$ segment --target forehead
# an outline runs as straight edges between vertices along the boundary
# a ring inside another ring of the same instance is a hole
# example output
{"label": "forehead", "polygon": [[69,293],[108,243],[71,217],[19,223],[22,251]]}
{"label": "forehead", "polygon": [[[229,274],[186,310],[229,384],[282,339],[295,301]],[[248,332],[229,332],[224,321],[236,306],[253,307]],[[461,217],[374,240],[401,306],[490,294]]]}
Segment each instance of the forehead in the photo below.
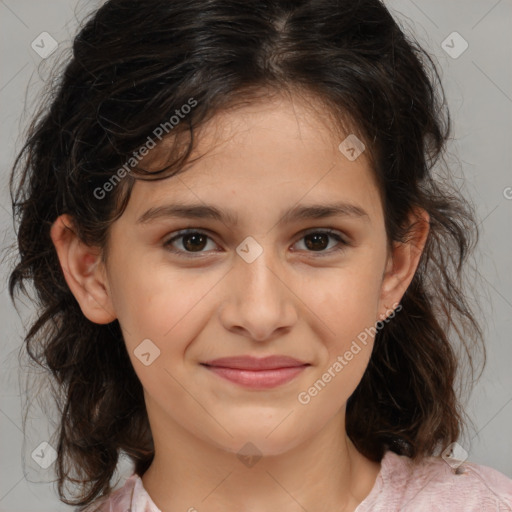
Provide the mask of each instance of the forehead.
{"label": "forehead", "polygon": [[[334,150],[347,136],[356,132],[358,128],[353,126],[353,121],[346,115],[341,115],[318,97],[309,92],[301,90],[269,90],[267,95],[264,88],[233,101],[226,107],[216,112],[214,116],[194,129],[194,151],[189,159],[213,153],[221,146],[229,146],[229,142],[235,140],[236,145],[248,137],[254,138],[257,134],[261,137],[265,131],[270,139],[265,145],[265,151],[286,152],[283,142],[287,138],[294,146],[301,141],[305,144],[315,144],[319,150],[325,149],[326,143]],[[183,150],[189,141],[188,133],[182,131],[175,134],[172,132],[166,137],[145,157],[141,161],[141,166],[148,170],[157,170],[166,166],[172,153],[179,149]],[[369,151],[364,151],[363,159],[370,157]]]}
{"label": "forehead", "polygon": [[[251,202],[260,211],[281,203],[298,203],[303,197],[308,203],[347,200],[367,202],[374,215],[378,215],[379,198],[373,172],[364,151],[354,160],[347,159],[347,154],[340,150],[340,145],[349,134],[342,133],[332,120],[332,113],[326,111],[323,105],[298,98],[274,97],[240,107],[220,112],[209,121],[194,131],[194,149],[182,173],[165,180],[136,182],[130,199],[131,211],[139,213],[149,204],[160,204],[171,199],[183,201],[211,203],[214,197],[220,206],[232,202],[236,210],[237,197],[241,207]],[[168,163],[175,140],[169,138],[156,147],[140,165],[150,171],[162,168]]]}

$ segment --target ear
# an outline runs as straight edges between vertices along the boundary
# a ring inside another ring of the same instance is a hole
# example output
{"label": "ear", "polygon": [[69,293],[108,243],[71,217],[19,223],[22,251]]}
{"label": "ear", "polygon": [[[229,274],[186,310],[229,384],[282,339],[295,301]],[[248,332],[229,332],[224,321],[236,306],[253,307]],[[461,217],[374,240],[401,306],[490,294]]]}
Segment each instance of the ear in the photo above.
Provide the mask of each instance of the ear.
{"label": "ear", "polygon": [[401,300],[413,278],[420,260],[428,236],[430,225],[429,223],[430,219],[428,213],[423,209],[417,208],[409,214],[409,230],[406,242],[402,243],[394,242],[392,251],[387,260],[386,267],[383,276],[379,305],[380,319],[385,319],[392,311]]}
{"label": "ear", "polygon": [[71,291],[78,302],[83,313],[90,321],[100,324],[108,324],[117,318],[115,314],[108,289],[108,282],[106,278],[104,265],[101,261],[101,251],[97,248],[90,247],[84,244],[76,234],[71,216],[65,214],[58,217],[51,227],[50,234],[57,253],[64,276]]}

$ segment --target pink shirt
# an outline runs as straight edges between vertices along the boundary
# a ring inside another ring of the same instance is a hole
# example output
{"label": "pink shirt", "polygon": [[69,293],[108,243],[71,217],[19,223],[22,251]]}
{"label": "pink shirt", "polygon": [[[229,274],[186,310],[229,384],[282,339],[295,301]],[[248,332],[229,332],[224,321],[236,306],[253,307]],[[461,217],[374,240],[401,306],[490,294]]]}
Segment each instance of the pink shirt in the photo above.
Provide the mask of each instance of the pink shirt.
{"label": "pink shirt", "polygon": [[[465,462],[455,471],[440,457],[427,457],[417,467],[412,466],[409,458],[387,451],[381,462],[381,469],[370,493],[358,506],[354,512],[435,512],[439,511],[462,512],[483,512],[512,511],[512,480],[493,468],[472,463]],[[100,502],[100,508],[88,508],[83,512],[161,512],[143,487],[142,480],[137,474],[133,474],[126,481],[122,487],[114,491]],[[198,505],[197,511],[205,508]]]}

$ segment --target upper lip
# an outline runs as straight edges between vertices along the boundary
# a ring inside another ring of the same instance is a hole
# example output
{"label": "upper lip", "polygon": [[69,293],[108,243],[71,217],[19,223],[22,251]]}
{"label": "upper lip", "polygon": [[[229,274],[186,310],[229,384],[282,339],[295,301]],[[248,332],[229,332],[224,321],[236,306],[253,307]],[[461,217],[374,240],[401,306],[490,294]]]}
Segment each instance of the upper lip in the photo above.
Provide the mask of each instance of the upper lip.
{"label": "upper lip", "polygon": [[309,364],[288,356],[276,355],[261,358],[246,356],[225,357],[207,361],[201,364],[209,366],[223,367],[228,368],[254,370],[266,370],[284,368],[303,366]]}

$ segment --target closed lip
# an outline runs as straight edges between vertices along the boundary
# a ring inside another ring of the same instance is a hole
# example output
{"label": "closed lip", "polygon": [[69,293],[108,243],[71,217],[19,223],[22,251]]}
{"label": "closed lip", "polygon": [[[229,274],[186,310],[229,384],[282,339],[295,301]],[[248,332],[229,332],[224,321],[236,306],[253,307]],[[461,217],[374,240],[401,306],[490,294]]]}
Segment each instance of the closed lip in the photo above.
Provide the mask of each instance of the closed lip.
{"label": "closed lip", "polygon": [[228,368],[244,370],[251,370],[255,371],[260,370],[269,370],[283,368],[288,368],[304,366],[308,366],[310,364],[288,356],[274,355],[261,358],[250,356],[240,356],[219,358],[200,363],[207,366]]}

